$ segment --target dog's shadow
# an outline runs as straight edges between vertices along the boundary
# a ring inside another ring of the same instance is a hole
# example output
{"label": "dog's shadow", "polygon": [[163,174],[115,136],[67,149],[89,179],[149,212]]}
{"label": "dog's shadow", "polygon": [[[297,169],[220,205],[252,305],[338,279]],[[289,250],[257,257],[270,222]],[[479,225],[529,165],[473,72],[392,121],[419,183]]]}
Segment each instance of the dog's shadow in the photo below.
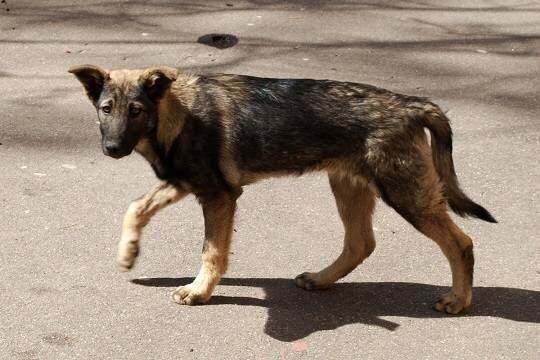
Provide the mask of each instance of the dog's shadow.
{"label": "dog's shadow", "polygon": [[[263,288],[266,294],[265,299],[236,296],[214,296],[208,305],[216,305],[231,304],[247,306],[260,306],[268,308],[268,317],[265,327],[265,333],[274,338],[283,341],[295,341],[318,331],[335,329],[344,325],[358,323],[379,326],[391,331],[395,330],[399,324],[380,318],[386,316],[425,318],[438,318],[450,316],[433,311],[431,301],[435,301],[439,295],[449,291],[448,287],[412,283],[394,282],[372,283],[338,283],[326,291],[309,292],[295,287],[291,279],[275,278],[225,278],[220,281],[221,286],[242,286]],[[480,316],[497,317],[515,321],[536,323],[540,323],[540,291],[500,287],[474,287],[474,303],[465,316]],[[158,287],[176,287],[190,283],[194,278],[146,278],[132,280],[133,284]]]}

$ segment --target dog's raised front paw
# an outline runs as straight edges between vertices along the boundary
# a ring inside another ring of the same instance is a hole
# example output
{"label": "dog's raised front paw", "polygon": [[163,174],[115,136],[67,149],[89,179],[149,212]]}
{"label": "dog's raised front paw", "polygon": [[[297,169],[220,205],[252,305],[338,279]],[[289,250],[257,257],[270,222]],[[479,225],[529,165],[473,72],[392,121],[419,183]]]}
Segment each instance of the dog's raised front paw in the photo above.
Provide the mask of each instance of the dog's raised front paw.
{"label": "dog's raised front paw", "polygon": [[119,244],[117,259],[117,263],[120,271],[129,271],[134,265],[136,259],[139,254],[139,247],[137,242],[127,242]]}

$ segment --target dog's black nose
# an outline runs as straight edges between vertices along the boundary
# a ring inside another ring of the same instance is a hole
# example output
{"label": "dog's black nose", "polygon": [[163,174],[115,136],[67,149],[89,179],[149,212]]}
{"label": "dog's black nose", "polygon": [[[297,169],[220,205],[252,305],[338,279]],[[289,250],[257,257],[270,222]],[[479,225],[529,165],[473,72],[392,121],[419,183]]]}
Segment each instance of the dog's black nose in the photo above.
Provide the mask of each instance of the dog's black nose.
{"label": "dog's black nose", "polygon": [[105,144],[105,148],[108,154],[113,156],[119,154],[121,151],[121,145],[115,142],[106,142]]}

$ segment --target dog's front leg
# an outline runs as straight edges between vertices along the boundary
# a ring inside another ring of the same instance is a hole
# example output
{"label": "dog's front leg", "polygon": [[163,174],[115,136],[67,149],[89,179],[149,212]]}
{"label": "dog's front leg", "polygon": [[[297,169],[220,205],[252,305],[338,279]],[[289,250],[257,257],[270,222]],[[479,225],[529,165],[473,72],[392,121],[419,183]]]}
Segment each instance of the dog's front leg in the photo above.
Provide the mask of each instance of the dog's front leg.
{"label": "dog's front leg", "polygon": [[145,195],[131,203],[124,217],[121,238],[118,247],[117,263],[122,271],[126,271],[132,268],[139,252],[139,243],[142,231],[144,227],[159,210],[173,203],[178,201],[188,194],[189,192],[178,185],[165,182],[157,185]]}
{"label": "dog's front leg", "polygon": [[233,222],[236,205],[236,195],[225,192],[210,198],[200,198],[203,209],[205,224],[205,237],[202,255],[202,266],[197,276],[192,283],[178,288],[172,294],[172,300],[180,304],[193,305],[206,303],[210,298],[214,288],[217,284],[227,268],[229,251],[233,228]]}

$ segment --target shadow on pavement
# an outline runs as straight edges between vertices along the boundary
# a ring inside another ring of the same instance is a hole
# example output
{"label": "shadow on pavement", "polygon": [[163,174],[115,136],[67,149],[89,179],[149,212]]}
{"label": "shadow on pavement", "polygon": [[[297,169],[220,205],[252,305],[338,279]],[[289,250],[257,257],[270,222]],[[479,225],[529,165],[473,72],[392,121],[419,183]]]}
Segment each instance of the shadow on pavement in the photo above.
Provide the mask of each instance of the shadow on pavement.
{"label": "shadow on pavement", "polygon": [[[277,278],[223,278],[219,285],[232,286],[261,287],[266,293],[265,299],[237,296],[214,296],[208,305],[217,306],[227,304],[246,306],[259,306],[268,308],[268,317],[265,327],[265,333],[279,341],[295,341],[318,331],[335,329],[345,325],[359,323],[378,326],[393,332],[400,324],[381,318],[388,316],[423,318],[442,318],[451,316],[436,312],[431,306],[438,296],[448,291],[448,287],[423,284],[399,282],[365,283],[338,283],[328,290],[309,292],[295,287],[291,279]],[[540,300],[540,291],[500,287],[474,287],[474,305],[465,316],[487,316],[522,322],[540,323],[540,311],[538,307]],[[177,287],[191,282],[194,278],[146,278],[131,280],[135,284],[156,287]]]}

